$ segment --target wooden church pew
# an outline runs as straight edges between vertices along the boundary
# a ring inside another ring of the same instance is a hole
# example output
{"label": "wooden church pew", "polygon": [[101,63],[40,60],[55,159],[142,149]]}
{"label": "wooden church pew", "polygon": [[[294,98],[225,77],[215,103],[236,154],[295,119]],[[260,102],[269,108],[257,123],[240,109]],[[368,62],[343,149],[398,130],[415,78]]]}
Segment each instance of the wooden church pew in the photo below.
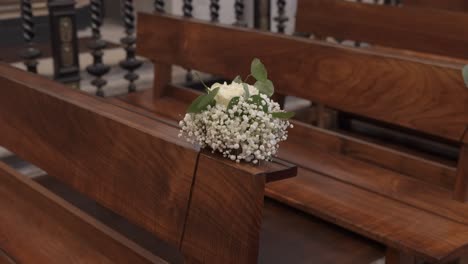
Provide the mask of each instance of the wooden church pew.
{"label": "wooden church pew", "polygon": [[[188,103],[199,93],[170,83],[170,68],[173,64],[230,78],[238,74],[247,75],[249,63],[253,57],[258,57],[268,66],[269,74],[279,93],[296,96],[328,105],[340,110],[360,115],[451,142],[463,148],[462,139],[468,124],[468,94],[460,74],[461,64],[441,62],[354,48],[218,25],[161,15],[140,14],[138,27],[139,53],[155,62],[155,83],[153,89],[122,98],[125,102],[173,120],[181,119]],[[434,263],[445,263],[463,256],[468,246],[468,205],[455,200],[464,201],[465,185],[464,155],[458,165],[404,151],[359,140],[296,122],[289,139],[281,147],[279,157],[299,165],[298,177],[267,185],[267,194],[271,197],[387,245],[389,263],[404,263],[397,256],[415,263],[421,259]]]}
{"label": "wooden church pew", "polygon": [[[368,4],[338,0],[299,0],[298,5],[298,12],[296,18],[296,32],[319,34],[319,36],[330,36],[338,38],[366,42],[380,46],[428,53],[457,58],[468,59],[468,52],[466,48],[468,43],[468,28],[464,25],[468,24],[468,14],[461,12],[454,12],[448,11],[443,8],[426,8],[412,7],[410,3],[403,2],[402,6],[392,6]],[[450,4],[454,1],[439,1]],[[429,2],[426,6],[431,6]]]}
{"label": "wooden church pew", "polygon": [[[257,263],[265,183],[294,176],[296,168],[283,162],[253,166],[234,163],[198,150],[177,138],[178,128],[157,119],[147,117],[88,95],[71,90],[61,84],[0,64],[0,144],[85,195],[151,233],[179,250],[187,263]],[[4,219],[0,228],[0,248],[14,260],[25,263],[160,263],[159,259],[117,237],[96,223],[30,181],[1,165],[0,176],[2,184],[0,188],[1,202],[0,218]]]}

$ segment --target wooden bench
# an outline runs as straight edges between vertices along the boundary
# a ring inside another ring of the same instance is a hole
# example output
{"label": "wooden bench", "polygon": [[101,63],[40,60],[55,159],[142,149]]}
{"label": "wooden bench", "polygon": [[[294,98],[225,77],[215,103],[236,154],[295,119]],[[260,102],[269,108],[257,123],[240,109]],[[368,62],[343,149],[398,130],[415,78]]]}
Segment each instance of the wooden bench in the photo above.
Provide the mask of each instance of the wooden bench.
{"label": "wooden bench", "polygon": [[155,65],[155,81],[153,89],[126,96],[123,100],[127,103],[172,120],[180,119],[190,101],[197,96],[197,92],[169,83],[172,64],[231,78],[238,74],[247,75],[249,62],[254,57],[259,57],[266,65],[279,93],[301,97],[345,111],[390,124],[434,138],[440,138],[459,147],[462,154],[458,163],[441,160],[401,149],[382,146],[296,122],[289,139],[281,146],[279,157],[299,165],[298,177],[267,185],[267,195],[294,207],[339,225],[387,245],[388,263],[412,263],[422,259],[435,263],[445,263],[465,255],[468,244],[468,205],[457,200],[466,201],[465,166],[467,140],[465,134],[468,122],[468,92],[464,86],[460,71],[462,65],[457,63],[390,54],[383,52],[345,47],[309,40],[211,24],[163,15],[140,14],[138,28],[139,54],[151,59]]}
{"label": "wooden bench", "polygon": [[298,5],[298,10],[296,18],[296,32],[311,33],[321,36],[331,36],[341,39],[349,39],[357,41],[367,42],[373,45],[401,49],[457,58],[468,59],[468,28],[464,25],[468,24],[467,4],[455,1],[406,1],[400,6],[377,5],[338,0],[299,0]]}
{"label": "wooden bench", "polygon": [[[200,151],[179,139],[177,128],[160,120],[147,117],[88,95],[71,90],[57,83],[1,64],[0,72],[0,144],[24,159],[40,167],[52,176],[144,229],[179,250],[187,263],[257,263],[265,183],[293,176],[297,169],[283,162],[278,162],[256,166],[237,164]],[[0,247],[4,255],[20,263],[164,263],[162,260],[107,228],[40,186],[0,163],[0,222]]]}

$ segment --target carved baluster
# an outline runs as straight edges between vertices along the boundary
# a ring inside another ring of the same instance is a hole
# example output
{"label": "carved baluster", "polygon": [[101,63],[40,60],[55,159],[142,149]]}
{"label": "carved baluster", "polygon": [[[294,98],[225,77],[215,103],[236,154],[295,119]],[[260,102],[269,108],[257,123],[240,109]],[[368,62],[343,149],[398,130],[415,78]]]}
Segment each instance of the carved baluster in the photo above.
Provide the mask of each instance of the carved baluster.
{"label": "carved baluster", "polygon": [[41,56],[41,52],[33,46],[33,41],[35,36],[34,29],[34,25],[32,9],[31,0],[21,0],[21,15],[23,31],[23,37],[27,45],[26,49],[20,53],[21,58],[26,61],[24,62],[29,72],[37,73],[37,66],[38,64],[37,59]]}
{"label": "carved baluster", "polygon": [[220,7],[219,0],[211,0],[210,3],[210,12],[211,22],[217,23],[218,21],[219,23],[219,13]]}
{"label": "carved baluster", "polygon": [[286,8],[286,0],[278,0],[277,3],[278,12],[278,16],[274,19],[277,23],[277,31],[280,33],[285,33],[286,23],[289,19],[286,15],[285,6]]}
{"label": "carved baluster", "polygon": [[103,97],[104,93],[102,88],[107,84],[106,80],[101,77],[108,73],[111,68],[103,63],[103,49],[107,48],[107,43],[103,40],[101,35],[100,28],[102,24],[102,0],[91,0],[91,24],[93,41],[88,44],[88,46],[92,51],[91,53],[93,57],[93,64],[88,66],[86,69],[89,74],[95,77],[95,78],[91,83],[97,88],[96,95]]}
{"label": "carved baluster", "polygon": [[163,0],[155,0],[154,3],[155,10],[158,12],[163,13],[165,12],[165,1]]}
{"label": "carved baluster", "polygon": [[[186,17],[190,18],[193,17],[192,11],[193,13],[193,7],[192,0],[183,0],[183,16]],[[189,68],[187,71],[186,77],[186,81],[188,82],[192,82],[193,80],[193,74],[191,70]]]}
{"label": "carved baluster", "polygon": [[235,4],[234,5],[236,22],[233,24],[236,26],[245,27],[247,26],[247,22],[246,24],[244,14],[245,9],[244,0],[235,0]]}
{"label": "carved baluster", "polygon": [[128,71],[124,78],[129,81],[128,90],[130,93],[136,91],[135,81],[140,77],[134,72],[142,65],[142,61],[138,60],[136,57],[136,37],[134,36],[135,24],[135,17],[133,4],[133,0],[125,0],[123,10],[125,30],[126,36],[120,40],[126,52],[126,59],[120,62],[120,67]]}

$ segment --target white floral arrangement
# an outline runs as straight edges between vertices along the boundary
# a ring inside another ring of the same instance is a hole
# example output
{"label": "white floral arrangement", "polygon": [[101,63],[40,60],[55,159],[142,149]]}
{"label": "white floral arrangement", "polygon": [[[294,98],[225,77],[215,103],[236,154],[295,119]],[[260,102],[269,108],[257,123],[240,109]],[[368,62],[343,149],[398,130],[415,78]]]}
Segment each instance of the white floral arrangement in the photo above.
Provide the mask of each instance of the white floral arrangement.
{"label": "white floral arrangement", "polygon": [[198,145],[202,148],[209,148],[214,152],[219,152],[225,157],[237,162],[244,161],[256,164],[263,160],[271,161],[278,151],[279,143],[287,139],[287,129],[292,126],[288,120],[295,114],[281,110],[280,105],[269,98],[274,94],[274,85],[268,78],[267,70],[259,59],[254,59],[251,65],[251,73],[246,79],[252,77],[256,79],[255,85],[248,84],[238,76],[229,84],[214,83],[211,87],[207,87],[202,81],[207,93],[200,96],[190,105],[184,118],[179,124],[181,128],[179,137],[184,136],[188,142]]}

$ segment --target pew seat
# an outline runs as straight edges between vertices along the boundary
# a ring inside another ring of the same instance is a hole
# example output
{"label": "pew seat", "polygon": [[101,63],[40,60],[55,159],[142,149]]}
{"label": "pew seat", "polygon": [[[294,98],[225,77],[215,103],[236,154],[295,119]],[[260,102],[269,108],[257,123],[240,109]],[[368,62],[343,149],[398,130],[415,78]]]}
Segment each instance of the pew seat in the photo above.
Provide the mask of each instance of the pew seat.
{"label": "pew seat", "polygon": [[0,220],[2,227],[0,233],[0,263],[61,263],[167,263],[129,240],[118,234],[58,197],[30,179],[18,173],[3,163],[0,163]]}

